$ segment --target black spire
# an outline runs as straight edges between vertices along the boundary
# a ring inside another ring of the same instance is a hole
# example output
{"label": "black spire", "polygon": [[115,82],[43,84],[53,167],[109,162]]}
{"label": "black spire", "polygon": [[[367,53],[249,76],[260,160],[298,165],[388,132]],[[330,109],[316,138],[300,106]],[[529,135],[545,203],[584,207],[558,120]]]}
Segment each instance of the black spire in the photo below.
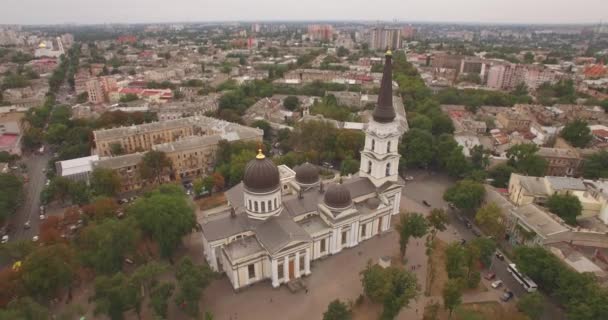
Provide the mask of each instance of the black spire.
{"label": "black spire", "polygon": [[389,49],[385,55],[385,62],[379,95],[377,105],[372,113],[374,121],[381,123],[390,123],[395,119],[396,115],[393,105],[392,80],[392,53]]}

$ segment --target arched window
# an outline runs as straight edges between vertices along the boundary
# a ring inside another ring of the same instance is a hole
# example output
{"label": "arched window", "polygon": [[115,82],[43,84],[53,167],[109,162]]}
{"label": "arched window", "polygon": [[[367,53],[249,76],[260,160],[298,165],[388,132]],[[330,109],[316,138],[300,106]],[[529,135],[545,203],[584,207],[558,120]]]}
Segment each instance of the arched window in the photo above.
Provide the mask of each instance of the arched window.
{"label": "arched window", "polygon": [[252,207],[252,201],[250,200],[248,200],[248,209],[250,210],[254,209]]}
{"label": "arched window", "polygon": [[272,211],[273,210],[272,205],[272,204],[271,200],[268,200],[268,211]]}
{"label": "arched window", "polygon": [[258,202],[256,201],[255,200],[254,205],[255,210],[253,211],[258,212]]}
{"label": "arched window", "polygon": [[390,163],[387,163],[386,168],[386,176],[390,176],[390,173],[391,167]]}
{"label": "arched window", "polygon": [[371,174],[372,168],[372,162],[370,161],[368,161],[368,168],[367,173],[370,174]]}
{"label": "arched window", "polygon": [[274,201],[274,208],[276,209],[278,207],[277,202],[277,198],[275,198]]}
{"label": "arched window", "polygon": [[375,151],[375,139],[372,139],[372,142],[371,147],[372,151]]}
{"label": "arched window", "polygon": [[387,152],[391,152],[391,141],[388,141],[387,144]]}
{"label": "arched window", "polygon": [[267,211],[265,210],[266,208],[265,207],[265,203],[263,200],[261,203],[261,211],[263,212]]}

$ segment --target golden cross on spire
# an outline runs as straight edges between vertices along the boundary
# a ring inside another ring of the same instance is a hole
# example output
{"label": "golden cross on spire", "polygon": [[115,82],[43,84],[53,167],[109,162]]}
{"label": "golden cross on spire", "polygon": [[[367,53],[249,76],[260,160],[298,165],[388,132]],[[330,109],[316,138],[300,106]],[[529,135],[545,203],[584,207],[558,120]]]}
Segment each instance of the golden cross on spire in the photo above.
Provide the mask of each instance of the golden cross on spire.
{"label": "golden cross on spire", "polygon": [[258,154],[256,155],[256,159],[265,159],[265,155],[263,153],[262,148],[262,144],[260,143],[258,143]]}

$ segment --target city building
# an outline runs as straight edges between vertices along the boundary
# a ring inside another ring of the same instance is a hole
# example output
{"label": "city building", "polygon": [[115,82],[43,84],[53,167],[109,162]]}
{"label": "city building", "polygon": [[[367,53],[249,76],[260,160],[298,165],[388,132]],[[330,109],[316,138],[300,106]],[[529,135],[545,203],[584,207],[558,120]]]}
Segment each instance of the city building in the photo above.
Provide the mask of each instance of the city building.
{"label": "city building", "polygon": [[61,161],[57,161],[55,164],[57,176],[64,177],[76,181],[80,181],[84,182],[89,183],[90,175],[92,172],[93,163],[99,160],[99,156],[95,155],[85,157]]}
{"label": "city building", "polygon": [[498,113],[496,117],[497,122],[502,126],[502,128],[509,132],[513,132],[516,131],[521,132],[525,132],[529,131],[532,121],[531,119],[520,113],[510,110],[506,110],[506,111]]}
{"label": "city building", "polygon": [[355,247],[360,243],[389,230],[392,216],[399,213],[402,185],[397,172],[399,156],[396,150],[400,138],[399,125],[395,122],[396,114],[392,104],[392,74],[391,56],[388,52],[378,102],[366,134],[366,141],[359,174],[338,183],[322,181],[316,166],[306,163],[292,170],[284,165],[278,167],[260,151],[246,166],[243,181],[226,193],[229,208],[225,211],[201,217],[202,234],[205,257],[212,269],[226,274],[233,288],[237,290],[261,281],[269,281],[274,288],[295,281],[312,273],[311,262],[324,257],[336,254],[347,248]]}
{"label": "city building", "polygon": [[309,25],[307,29],[308,29],[308,36],[311,41],[319,41],[328,42],[332,40],[333,38],[334,31],[333,26],[329,25],[322,25],[317,24],[313,25]]}
{"label": "city building", "polygon": [[192,136],[206,136],[219,135],[221,139],[229,141],[243,140],[246,141],[261,141],[263,134],[263,130],[244,126],[209,117],[199,116],[185,118],[123,127],[93,131],[95,146],[95,154],[105,157],[113,155],[113,150],[119,149],[124,153],[144,152],[153,149],[153,146],[177,141]]}
{"label": "city building", "polygon": [[9,154],[20,155],[22,154],[21,145],[21,140],[25,129],[24,122],[25,113],[16,112],[0,113],[0,152],[8,152]]}
{"label": "city building", "polygon": [[[96,168],[102,168],[111,170],[117,173],[120,178],[121,184],[121,192],[127,192],[141,189],[145,184],[140,175],[139,167],[144,155],[141,153],[134,153],[132,154],[122,155],[109,158],[102,158],[99,160],[92,163],[93,170]],[[163,180],[168,181],[169,177],[163,177]]]}
{"label": "city building", "polygon": [[402,47],[402,37],[401,35],[402,29],[398,28],[381,27],[377,27],[370,30],[370,36],[369,45],[370,49],[375,50],[398,49]]}
{"label": "city building", "polygon": [[86,82],[86,86],[88,97],[89,102],[93,103],[94,104],[102,104],[105,100],[105,95],[100,81],[96,79],[90,79],[90,80]]}
{"label": "city building", "polygon": [[545,159],[548,163],[546,175],[557,176],[572,176],[577,172],[581,163],[581,157],[575,149],[571,148],[553,148],[541,147],[537,153],[541,157]]}

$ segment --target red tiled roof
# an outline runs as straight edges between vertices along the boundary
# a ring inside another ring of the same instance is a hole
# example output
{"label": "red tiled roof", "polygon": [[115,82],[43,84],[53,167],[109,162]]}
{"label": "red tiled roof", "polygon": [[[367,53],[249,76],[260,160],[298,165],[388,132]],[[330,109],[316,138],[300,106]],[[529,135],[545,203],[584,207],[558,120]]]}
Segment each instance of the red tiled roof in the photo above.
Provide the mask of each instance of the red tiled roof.
{"label": "red tiled roof", "polygon": [[141,94],[143,90],[141,88],[137,88],[126,87],[122,88],[118,91],[122,94],[134,94],[139,95]]}
{"label": "red tiled roof", "polygon": [[602,75],[606,74],[607,71],[605,66],[601,64],[597,64],[589,66],[585,69],[584,74],[589,77],[602,76]]}
{"label": "red tiled roof", "polygon": [[598,137],[604,138],[608,138],[608,130],[602,129],[592,130],[592,134]]}

